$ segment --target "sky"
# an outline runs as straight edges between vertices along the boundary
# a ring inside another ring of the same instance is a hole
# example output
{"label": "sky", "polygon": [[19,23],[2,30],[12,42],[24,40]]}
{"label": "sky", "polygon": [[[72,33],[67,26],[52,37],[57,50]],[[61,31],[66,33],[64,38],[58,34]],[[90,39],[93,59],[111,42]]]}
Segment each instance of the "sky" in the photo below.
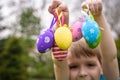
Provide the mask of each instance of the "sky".
{"label": "sky", "polygon": [[[6,26],[10,28],[12,27],[12,25],[17,23],[18,19],[18,17],[22,12],[24,10],[27,8],[31,7],[34,8],[35,12],[34,11],[34,15],[36,15],[36,16],[41,18],[41,22],[42,26],[46,27],[44,29],[48,28],[50,26],[53,15],[52,15],[48,12],[48,8],[49,6],[52,2],[52,0],[4,0],[0,0],[0,13],[1,19],[4,19],[0,21],[0,25],[2,26]],[[8,29],[7,30],[0,32],[1,35],[0,38],[9,36],[10,33],[11,35],[12,31]],[[74,3],[78,0],[71,0],[70,2],[67,0],[61,0],[64,1],[66,3],[68,3],[70,7],[68,8],[72,9],[73,7],[72,3]],[[45,1],[46,1],[46,3],[44,6],[43,3]],[[70,21],[75,19],[69,18],[72,19],[69,21],[73,22],[72,21]]]}
{"label": "sky", "polygon": [[[51,22],[53,16],[48,12],[48,8],[49,6],[52,2],[52,0],[4,0],[0,0],[0,20],[2,19],[4,20],[0,21],[0,25],[3,26],[9,26],[7,27],[11,28],[13,24],[16,24],[18,20],[18,16],[27,8],[31,7],[35,9],[33,10],[35,10],[34,15],[40,18],[41,18],[41,23],[43,27],[44,25],[44,29],[48,28],[50,26]],[[80,11],[77,10],[80,10],[80,6],[79,5],[75,6],[72,4],[77,4],[78,2],[78,0],[71,0],[72,1],[66,0],[60,0],[62,1],[67,4],[68,4],[68,7],[70,11],[70,25],[74,22],[79,19],[79,17]],[[11,35],[12,31],[8,29],[7,30],[0,32],[1,36],[0,34],[0,38],[3,38],[9,36],[10,33]],[[42,4],[46,1],[46,4],[44,5]],[[114,32],[113,31],[113,35],[116,36]],[[84,0],[79,0],[80,1],[82,2]]]}
{"label": "sky", "polygon": [[[6,26],[10,28],[12,27],[12,25],[17,23],[18,19],[18,17],[22,12],[24,10],[27,8],[32,7],[36,9],[36,10],[40,10],[39,9],[41,6],[42,5],[41,0],[0,0],[0,15],[3,20],[1,21],[0,22],[1,27],[2,26]],[[9,34],[12,34],[12,31],[9,29],[7,29],[1,32],[0,33],[1,34],[0,38],[3,38],[9,36]]]}
{"label": "sky", "polygon": [[[36,10],[34,14],[37,16],[41,17],[42,19],[42,21],[43,25],[47,26],[49,25],[45,23],[47,22],[47,23],[49,22],[50,24],[50,18],[51,20],[52,16],[48,11],[48,8],[49,6],[52,2],[52,0],[0,0],[0,6],[2,6],[2,9],[1,7],[0,12],[1,16],[5,18],[1,23],[0,21],[0,24],[5,25],[6,25],[6,22],[8,26],[9,25],[13,24],[16,20],[18,15],[20,15],[21,11],[25,8],[31,7],[35,9]],[[75,7],[71,4],[77,3],[75,2],[78,0],[70,0],[72,1],[64,0],[60,0],[63,1],[68,4],[69,4],[70,12],[72,9],[73,8]],[[46,2],[45,6],[41,4],[43,4],[43,1],[47,1]],[[41,10],[42,5],[44,8]],[[73,11],[72,13],[69,15],[72,15]],[[72,18],[71,19],[72,21]]]}

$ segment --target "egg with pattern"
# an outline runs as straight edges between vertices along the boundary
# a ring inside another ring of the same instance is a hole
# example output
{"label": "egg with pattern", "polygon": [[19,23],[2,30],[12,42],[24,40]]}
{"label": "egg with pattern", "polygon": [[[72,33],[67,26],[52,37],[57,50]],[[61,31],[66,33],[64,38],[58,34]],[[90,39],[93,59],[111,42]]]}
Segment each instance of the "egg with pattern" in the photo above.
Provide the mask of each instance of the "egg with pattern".
{"label": "egg with pattern", "polygon": [[44,53],[50,50],[52,47],[54,43],[54,31],[50,29],[49,29],[45,31],[44,31],[41,33],[40,34],[38,37],[36,47],[37,45],[37,48],[40,53]]}
{"label": "egg with pattern", "polygon": [[101,33],[98,25],[95,21],[90,19],[86,19],[84,23],[83,22],[82,31],[83,36],[87,43],[90,48],[94,48],[97,47],[100,42],[101,38]]}
{"label": "egg with pattern", "polygon": [[71,30],[70,28],[72,35],[72,41],[74,42],[82,38],[82,34],[81,30],[83,22],[84,21],[78,21],[76,22],[71,25]]}

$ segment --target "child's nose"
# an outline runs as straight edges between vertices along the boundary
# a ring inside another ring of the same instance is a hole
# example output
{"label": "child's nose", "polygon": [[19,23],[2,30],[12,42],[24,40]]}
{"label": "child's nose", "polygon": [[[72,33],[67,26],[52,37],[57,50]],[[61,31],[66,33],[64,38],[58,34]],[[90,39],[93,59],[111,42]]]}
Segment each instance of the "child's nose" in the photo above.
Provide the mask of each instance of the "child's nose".
{"label": "child's nose", "polygon": [[83,67],[79,69],[79,77],[86,77],[87,76],[87,72],[85,68]]}

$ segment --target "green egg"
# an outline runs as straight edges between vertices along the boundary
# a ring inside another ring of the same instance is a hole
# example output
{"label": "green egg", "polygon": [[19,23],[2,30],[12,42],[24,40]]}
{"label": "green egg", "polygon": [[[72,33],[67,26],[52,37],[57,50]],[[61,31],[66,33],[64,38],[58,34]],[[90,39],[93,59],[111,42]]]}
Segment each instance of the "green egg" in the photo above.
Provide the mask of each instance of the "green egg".
{"label": "green egg", "polygon": [[91,43],[87,42],[88,46],[91,48],[96,48],[99,44],[101,40],[101,30],[98,35],[98,37],[96,41],[97,42]]}

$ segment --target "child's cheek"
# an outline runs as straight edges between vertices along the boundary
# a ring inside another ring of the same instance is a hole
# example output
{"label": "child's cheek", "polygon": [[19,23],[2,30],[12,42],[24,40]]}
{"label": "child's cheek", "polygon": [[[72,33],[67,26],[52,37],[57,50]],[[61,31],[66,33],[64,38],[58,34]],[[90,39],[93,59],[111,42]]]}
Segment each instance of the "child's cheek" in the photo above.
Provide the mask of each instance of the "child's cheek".
{"label": "child's cheek", "polygon": [[70,80],[75,80],[78,76],[78,70],[73,70],[71,71],[70,69]]}

